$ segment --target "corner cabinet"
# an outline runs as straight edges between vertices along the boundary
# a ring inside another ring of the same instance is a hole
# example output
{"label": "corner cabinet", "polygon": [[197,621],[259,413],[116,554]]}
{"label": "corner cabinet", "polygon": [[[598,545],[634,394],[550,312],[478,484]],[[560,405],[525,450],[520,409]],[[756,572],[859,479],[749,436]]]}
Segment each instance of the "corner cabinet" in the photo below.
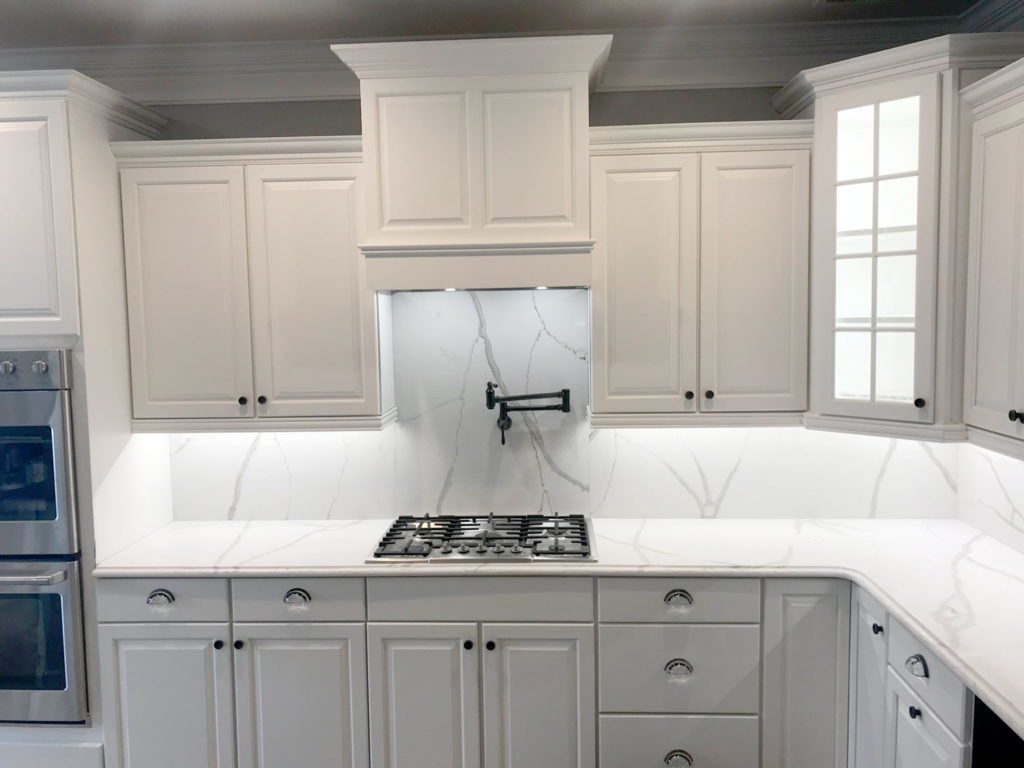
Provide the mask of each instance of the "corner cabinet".
{"label": "corner cabinet", "polygon": [[330,427],[380,427],[393,409],[392,383],[380,381],[376,313],[389,307],[387,297],[378,298],[366,287],[363,260],[357,246],[359,156],[301,152],[322,144],[268,141],[263,155],[233,156],[240,148],[218,142],[162,142],[159,150],[137,145],[117,145],[121,170],[134,415],[136,428],[272,428],[301,426],[306,418],[331,419]]}
{"label": "corner cabinet", "polygon": [[592,425],[598,426],[639,426],[669,424],[757,423],[789,423],[807,407],[807,293],[810,125],[750,125],[674,126],[592,130],[591,188],[594,247],[592,285],[593,383]]}

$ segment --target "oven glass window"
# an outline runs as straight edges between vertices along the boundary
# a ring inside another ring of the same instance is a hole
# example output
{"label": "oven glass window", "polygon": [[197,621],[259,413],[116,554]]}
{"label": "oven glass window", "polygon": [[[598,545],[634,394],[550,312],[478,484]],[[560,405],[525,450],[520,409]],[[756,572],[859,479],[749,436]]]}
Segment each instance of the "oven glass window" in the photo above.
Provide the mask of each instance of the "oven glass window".
{"label": "oven glass window", "polygon": [[0,595],[0,689],[15,690],[64,690],[66,686],[63,625],[60,595],[51,594],[37,595],[9,595]]}
{"label": "oven glass window", "polygon": [[57,520],[57,508],[55,492],[53,434],[52,429],[47,426],[28,427],[0,427],[0,522],[13,521],[34,521]]}

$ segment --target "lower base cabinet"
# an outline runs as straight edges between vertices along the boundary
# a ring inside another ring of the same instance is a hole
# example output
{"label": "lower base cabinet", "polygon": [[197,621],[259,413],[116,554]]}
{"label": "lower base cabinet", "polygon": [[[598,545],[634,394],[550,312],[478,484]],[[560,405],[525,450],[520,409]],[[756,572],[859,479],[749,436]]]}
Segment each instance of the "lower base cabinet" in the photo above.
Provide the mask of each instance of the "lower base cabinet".
{"label": "lower base cabinet", "polygon": [[602,715],[600,719],[600,742],[601,768],[632,768],[668,766],[711,768],[754,768],[758,765],[760,724],[758,716],[650,715]]}
{"label": "lower base cabinet", "polygon": [[955,736],[891,668],[887,676],[886,699],[885,709],[887,722],[883,768],[962,768],[969,765],[970,749]]}

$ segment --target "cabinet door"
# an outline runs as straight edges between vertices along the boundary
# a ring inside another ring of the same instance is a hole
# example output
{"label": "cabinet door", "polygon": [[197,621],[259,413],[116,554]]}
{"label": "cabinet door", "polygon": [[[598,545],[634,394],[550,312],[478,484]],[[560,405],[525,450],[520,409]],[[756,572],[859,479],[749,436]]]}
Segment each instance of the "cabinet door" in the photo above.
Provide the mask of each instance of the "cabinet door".
{"label": "cabinet door", "polygon": [[254,414],[245,223],[243,175],[241,167],[200,167],[132,168],[121,171],[134,417],[242,417]]}
{"label": "cabinet door", "polygon": [[250,257],[256,410],[260,416],[334,416],[379,414],[379,397],[374,294],[366,288],[363,259],[357,245],[357,220],[356,163],[309,164],[289,164],[246,167],[247,210]]}
{"label": "cabinet door", "polygon": [[592,370],[593,412],[600,413],[659,412],[694,412],[696,408],[698,193],[699,160],[696,154],[608,157],[592,159],[592,233],[595,240],[591,294],[593,350]]}
{"label": "cabinet door", "polygon": [[934,421],[935,358],[939,137],[939,75],[932,74],[868,86],[822,97],[815,107],[814,217],[812,239],[814,318],[812,358],[815,362],[812,410],[818,413],[930,424]]}
{"label": "cabinet door", "polygon": [[[228,624],[156,624],[140,623],[136,624],[101,624],[99,631],[101,654],[101,692],[103,698],[106,768],[235,768],[230,632]],[[214,647],[217,641],[224,643],[220,649]]]}
{"label": "cabinet door", "polygon": [[1024,337],[1024,278],[1021,255],[1024,248],[1024,229],[1019,225],[1024,195],[1024,104],[1016,105],[981,119],[974,126],[971,210],[965,392],[965,421],[971,425],[1017,437],[1024,437],[1024,424],[1008,417],[1009,410],[1024,411],[1024,354],[1020,350]]}
{"label": "cabinet door", "polygon": [[887,625],[887,613],[878,603],[858,587],[853,587],[851,599],[851,640],[849,746],[849,768],[880,768],[883,764],[885,720]]}
{"label": "cabinet door", "polygon": [[78,332],[77,280],[67,112],[65,103],[57,100],[27,100],[0,103],[0,225],[0,330],[0,334],[74,334]]}
{"label": "cabinet door", "polygon": [[371,624],[367,626],[371,764],[376,768],[478,768],[480,763],[479,679],[479,655],[476,624]]}
{"label": "cabinet door", "polygon": [[279,623],[275,624],[235,623],[234,639],[245,644],[234,652],[239,768],[284,768],[291,765],[309,768],[360,768],[368,763],[368,751],[364,624]]}
{"label": "cabinet door", "polygon": [[700,343],[700,380],[698,398],[702,411],[804,411],[807,399],[807,351],[809,200],[809,151],[706,153],[701,158]]}
{"label": "cabinet door", "polygon": [[920,701],[891,668],[887,676],[886,701],[886,716],[887,722],[884,760],[877,764],[885,768],[964,768],[970,764],[970,749],[963,744],[940,722],[939,718]]}
{"label": "cabinet door", "polygon": [[836,580],[794,579],[773,579],[765,581],[763,648],[762,768],[845,768],[847,757],[846,743],[850,586],[848,582]]}
{"label": "cabinet door", "polygon": [[504,624],[484,624],[482,632],[483,650],[483,720],[485,768],[589,768],[595,764],[595,737],[596,717],[593,625]]}

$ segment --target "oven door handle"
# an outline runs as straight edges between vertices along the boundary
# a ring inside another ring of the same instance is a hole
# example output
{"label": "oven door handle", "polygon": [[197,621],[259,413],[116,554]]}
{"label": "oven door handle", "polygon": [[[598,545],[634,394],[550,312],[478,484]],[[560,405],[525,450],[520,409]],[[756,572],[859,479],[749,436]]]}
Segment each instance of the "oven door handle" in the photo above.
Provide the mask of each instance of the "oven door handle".
{"label": "oven door handle", "polygon": [[36,576],[0,576],[0,586],[51,586],[62,582],[67,579],[67,571],[62,570]]}

